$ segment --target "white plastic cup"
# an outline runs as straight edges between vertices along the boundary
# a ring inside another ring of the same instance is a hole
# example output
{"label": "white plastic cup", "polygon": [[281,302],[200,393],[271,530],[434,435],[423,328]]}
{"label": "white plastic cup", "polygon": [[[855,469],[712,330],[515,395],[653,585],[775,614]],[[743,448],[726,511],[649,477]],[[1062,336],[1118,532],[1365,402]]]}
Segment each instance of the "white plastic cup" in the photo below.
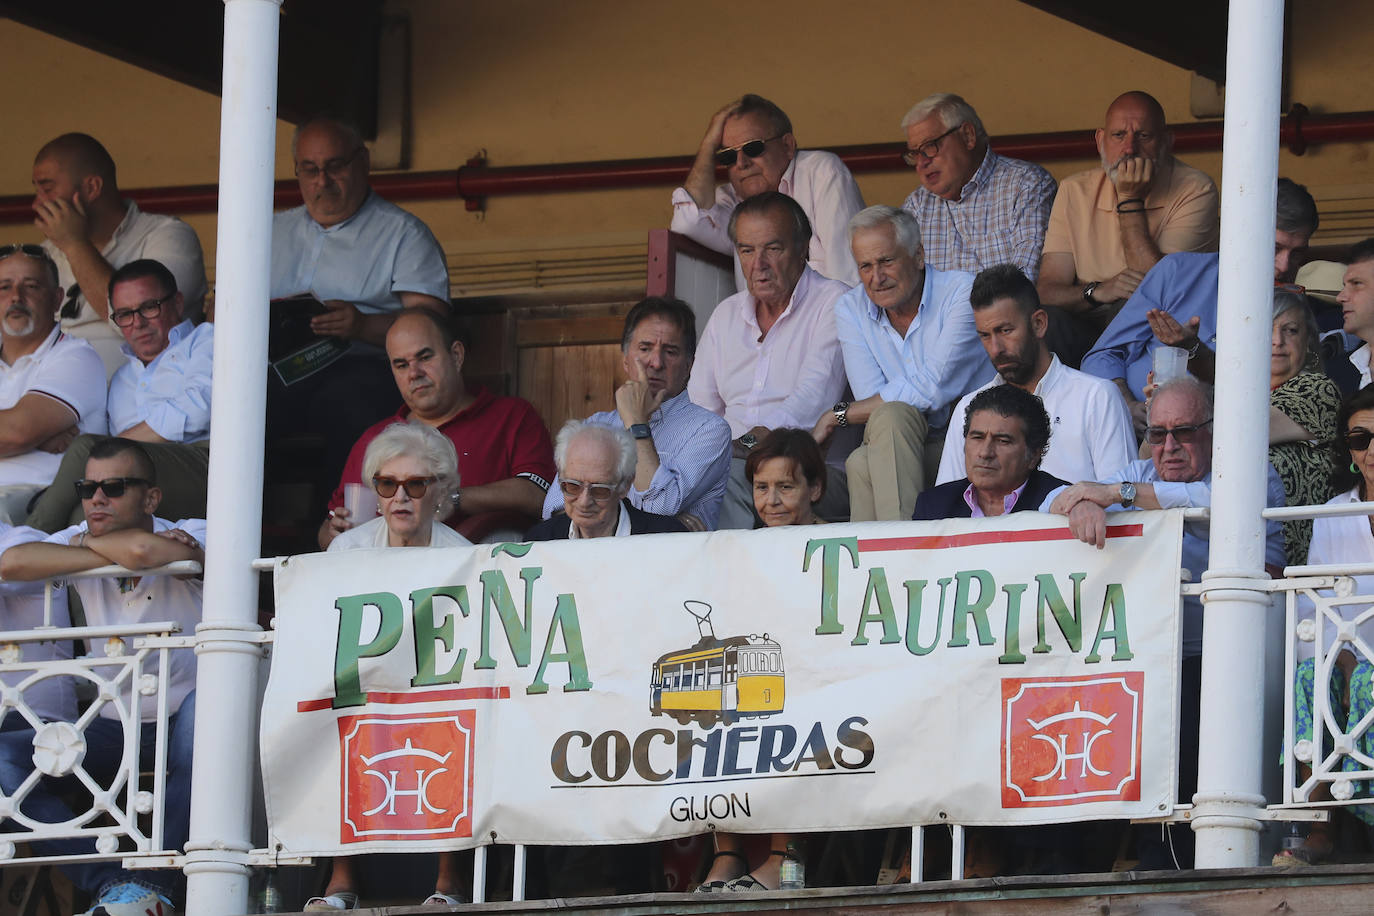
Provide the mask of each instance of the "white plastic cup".
{"label": "white plastic cup", "polygon": [[1156,386],[1187,375],[1188,351],[1180,348],[1168,346],[1161,346],[1152,351],[1154,382]]}
{"label": "white plastic cup", "polygon": [[378,514],[378,498],[376,492],[368,485],[357,483],[350,483],[344,485],[344,504],[349,513],[349,520],[353,526],[358,526],[373,519]]}

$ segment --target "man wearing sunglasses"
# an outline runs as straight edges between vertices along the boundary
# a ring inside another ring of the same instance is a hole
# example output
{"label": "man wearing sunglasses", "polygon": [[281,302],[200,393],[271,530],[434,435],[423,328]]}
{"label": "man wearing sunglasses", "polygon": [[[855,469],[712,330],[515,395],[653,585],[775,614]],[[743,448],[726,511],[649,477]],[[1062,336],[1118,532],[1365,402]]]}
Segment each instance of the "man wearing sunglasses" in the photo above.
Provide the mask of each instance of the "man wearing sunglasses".
{"label": "man wearing sunglasses", "polygon": [[565,512],[541,521],[524,535],[527,541],[620,537],[637,534],[687,531],[677,518],[642,511],[632,506],[626,498],[635,477],[637,461],[636,443],[628,431],[570,419],[560,431],[555,443],[555,462],[558,469],[558,482]]}
{"label": "man wearing sunglasses", "polygon": [[1034,282],[1038,275],[1045,232],[1057,185],[1048,172],[1039,165],[998,155],[989,148],[989,137],[975,110],[958,95],[936,92],[916,104],[901,120],[908,147],[903,160],[916,170],[921,184],[902,204],[919,222],[928,263],[936,269],[975,272],[1003,263],[1015,264]]}
{"label": "man wearing sunglasses", "polygon": [[[670,228],[722,254],[735,254],[726,229],[737,203],[765,191],[780,191],[800,203],[814,230],[809,245],[809,266],[824,276],[854,285],[859,281],[849,252],[846,228],[849,218],[865,206],[853,175],[837,156],[825,151],[798,150],[790,119],[777,105],[757,95],[747,94],[716,112],[709,123],[684,186],[672,192],[673,214]],[[736,289],[746,289],[746,278],[736,258]],[[729,183],[716,187],[716,167],[725,167]]]}
{"label": "man wearing sunglasses", "polygon": [[[187,560],[204,564],[205,521],[187,518],[174,523],[156,516],[161,496],[151,461],[137,442],[113,437],[92,448],[85,477],[74,484],[85,512],[85,521],[51,535],[45,542],[19,544],[0,554],[0,576],[7,580],[38,581],[114,564],[136,571]],[[77,580],[73,585],[81,599],[89,626],[99,626],[172,621],[186,634],[193,633],[201,618],[203,584],[199,578],[158,575]],[[191,650],[175,650],[169,655],[166,790],[163,798],[165,848],[181,849],[188,836],[196,658]],[[181,880],[178,871],[125,871],[119,861],[81,863],[62,866],[64,873],[101,905],[102,900],[117,912],[176,914],[170,902]],[[84,726],[83,770],[107,787],[123,751],[123,726],[111,697],[98,697],[99,713]],[[34,731],[0,732],[0,789],[10,795],[34,773]],[[29,792],[20,810],[47,823],[60,823],[73,817],[57,787],[44,777]],[[134,705],[141,719],[140,766],[152,768],[155,749],[157,694],[134,697],[127,682],[121,686],[121,703]],[[94,842],[74,839],[32,844],[40,854],[93,853]],[[104,640],[95,640],[90,648],[95,655],[114,654]],[[144,671],[158,672],[156,655],[144,665]]]}
{"label": "man wearing sunglasses", "polygon": [[1077,368],[1084,354],[1148,272],[1165,254],[1176,252],[1216,252],[1219,238],[1219,196],[1210,177],[1172,157],[1173,136],[1159,102],[1145,92],[1132,91],[1115,98],[1095,135],[1102,166],[1070,176],[1059,185],[1046,234],[1038,287],[1042,303],[1051,307],[1051,347],[1068,364]]}
{"label": "man wearing sunglasses", "polygon": [[121,336],[106,320],[109,314],[108,286],[113,270],[139,258],[159,259],[174,274],[185,297],[187,317],[200,321],[207,287],[201,245],[193,228],[175,217],[142,212],[133,201],[122,199],[117,185],[115,163],[103,145],[87,134],[67,133],[45,144],[35,157],[33,172],[35,224],[47,238],[43,243],[58,266],[62,300],[62,324],[64,331],[89,340],[100,354],[110,375],[122,364]]}
{"label": "man wearing sunglasses", "polygon": [[[1213,406],[1211,387],[1189,376],[1169,381],[1155,390],[1150,402],[1146,436],[1152,458],[1134,461],[1101,482],[1079,482],[1050,495],[1049,511],[1068,517],[1070,528],[1079,539],[1102,549],[1106,540],[1107,513],[1124,510],[1199,507],[1210,507]],[[1190,802],[1196,785],[1203,618],[1203,606],[1198,595],[1183,597],[1183,641],[1180,798]],[[1207,521],[1185,521],[1180,565],[1197,581],[1208,567],[1209,529]],[[1280,577],[1285,560],[1282,524],[1275,520],[1266,520],[1265,565],[1271,576]],[[1141,832],[1141,868],[1173,867],[1166,846],[1160,843],[1158,830]],[[1285,506],[1285,490],[1273,466],[1267,466],[1267,507]],[[1192,831],[1186,828],[1173,834],[1180,865],[1191,868]]]}
{"label": "man wearing sunglasses", "polygon": [[57,268],[44,249],[34,245],[0,245],[0,522],[23,521],[29,499],[54,479],[67,446],[80,433],[104,434],[107,430],[105,411],[105,369],[98,354],[86,341],[64,334],[56,325],[56,312],[60,299]]}
{"label": "man wearing sunglasses", "polygon": [[[175,276],[160,261],[140,259],[121,266],[112,275],[108,292],[112,321],[126,339],[122,351],[125,361],[110,382],[107,407],[111,434],[142,442],[154,464],[163,493],[162,509],[178,517],[197,517],[205,515],[213,354],[213,323],[193,324],[183,317],[184,298],[177,288]],[[51,532],[81,520],[81,507],[70,484],[84,474],[86,459],[99,436],[80,436],[70,445],[53,482],[36,503],[25,524]]]}

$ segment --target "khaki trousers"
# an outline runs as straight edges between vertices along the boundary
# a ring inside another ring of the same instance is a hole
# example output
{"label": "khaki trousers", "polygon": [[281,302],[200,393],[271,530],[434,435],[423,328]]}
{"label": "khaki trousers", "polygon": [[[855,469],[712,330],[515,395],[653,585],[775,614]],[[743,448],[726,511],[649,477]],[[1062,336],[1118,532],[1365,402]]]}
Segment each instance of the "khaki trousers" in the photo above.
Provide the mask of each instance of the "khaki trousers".
{"label": "khaki trousers", "polygon": [[943,445],[943,434],[931,438],[927,421],[921,410],[902,402],[885,402],[870,415],[865,427],[862,444],[846,459],[851,521],[910,520],[917,497],[935,479]]}

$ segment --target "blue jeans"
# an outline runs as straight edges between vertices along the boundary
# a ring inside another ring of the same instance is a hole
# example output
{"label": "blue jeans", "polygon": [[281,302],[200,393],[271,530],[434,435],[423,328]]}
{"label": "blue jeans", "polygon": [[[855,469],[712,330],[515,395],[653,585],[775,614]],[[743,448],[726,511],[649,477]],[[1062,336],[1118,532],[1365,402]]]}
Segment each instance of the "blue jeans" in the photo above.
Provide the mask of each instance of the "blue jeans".
{"label": "blue jeans", "polygon": [[[169,720],[164,812],[164,844],[167,849],[182,850],[188,838],[195,702],[195,692],[191,692]],[[180,872],[161,870],[126,871],[118,861],[66,863],[59,868],[73,883],[94,896],[111,884],[128,881],[155,887],[170,895],[180,884]],[[85,729],[87,750],[81,767],[102,786],[108,786],[111,776],[117,771],[123,751],[122,727],[118,721],[97,716]],[[0,789],[9,797],[33,770],[33,729],[0,731]],[[27,817],[46,823],[62,823],[75,815],[55,793],[71,781],[44,777],[29,793],[19,808]],[[87,837],[32,843],[32,847],[42,855],[72,855],[95,853],[95,841]],[[156,728],[154,723],[143,723],[140,734],[140,767],[153,768]]]}

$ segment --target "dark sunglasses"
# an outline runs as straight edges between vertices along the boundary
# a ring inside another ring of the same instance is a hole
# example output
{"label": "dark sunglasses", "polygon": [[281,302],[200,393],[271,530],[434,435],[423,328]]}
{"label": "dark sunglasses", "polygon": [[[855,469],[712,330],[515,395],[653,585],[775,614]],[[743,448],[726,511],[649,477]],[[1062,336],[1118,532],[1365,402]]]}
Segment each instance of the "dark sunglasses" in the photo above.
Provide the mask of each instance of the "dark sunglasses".
{"label": "dark sunglasses", "polygon": [[410,478],[399,481],[394,478],[379,476],[373,476],[372,483],[374,488],[378,495],[384,498],[390,498],[394,496],[399,488],[403,488],[408,496],[412,499],[419,499],[423,497],[430,485],[438,481],[436,477],[426,477]]}
{"label": "dark sunglasses", "polygon": [[150,481],[136,477],[116,477],[102,480],[82,479],[74,481],[74,488],[79,499],[86,500],[93,498],[97,490],[102,490],[108,498],[114,499],[123,496],[128,486],[134,485],[151,486]]}
{"label": "dark sunglasses", "polygon": [[1356,428],[1347,432],[1344,437],[1344,441],[1347,448],[1352,451],[1363,451],[1367,450],[1374,439],[1374,434],[1369,431],[1362,428]]}
{"label": "dark sunglasses", "polygon": [[740,152],[751,159],[760,157],[765,149],[767,143],[780,139],[783,135],[779,135],[766,139],[754,139],[735,147],[719,149],[715,154],[716,163],[723,167],[729,167],[735,164]]}
{"label": "dark sunglasses", "polygon": [[1195,440],[1200,430],[1211,424],[1212,419],[1200,424],[1171,427],[1150,426],[1145,429],[1145,439],[1151,445],[1159,445],[1164,443],[1170,434],[1180,444],[1190,444]]}
{"label": "dark sunglasses", "polygon": [[938,153],[943,140],[964,125],[961,123],[934,138],[904,152],[902,158],[908,166],[914,167],[924,161],[933,160]]}
{"label": "dark sunglasses", "polygon": [[21,253],[31,258],[50,262],[50,257],[44,249],[39,245],[24,243],[22,244],[9,244],[0,246],[0,261],[17,253]]}
{"label": "dark sunglasses", "polygon": [[135,308],[113,311],[110,316],[114,323],[120,327],[133,326],[136,315],[140,315],[146,320],[150,321],[159,315],[164,304],[176,295],[175,291],[159,299],[145,301]]}
{"label": "dark sunglasses", "polygon": [[588,483],[571,479],[560,479],[560,489],[567,498],[575,500],[580,497],[584,490],[588,492],[592,500],[597,503],[604,503],[616,497],[615,488],[608,484]]}

